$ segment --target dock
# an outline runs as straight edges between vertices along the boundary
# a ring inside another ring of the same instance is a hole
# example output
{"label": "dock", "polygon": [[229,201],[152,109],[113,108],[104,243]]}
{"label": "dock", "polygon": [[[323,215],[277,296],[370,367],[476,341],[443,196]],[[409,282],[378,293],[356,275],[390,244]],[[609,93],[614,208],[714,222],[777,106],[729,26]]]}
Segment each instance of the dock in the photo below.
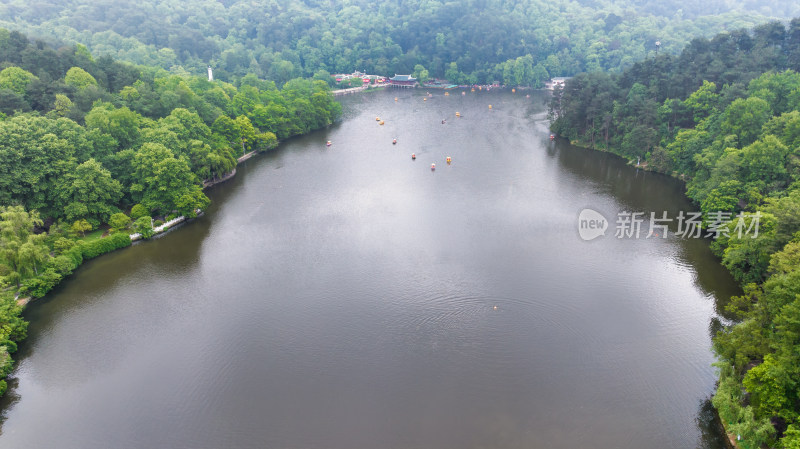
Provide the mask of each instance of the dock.
{"label": "dock", "polygon": [[362,86],[360,87],[350,88],[346,89],[334,90],[333,93],[335,97],[340,96],[357,93],[365,90],[368,89],[368,86]]}

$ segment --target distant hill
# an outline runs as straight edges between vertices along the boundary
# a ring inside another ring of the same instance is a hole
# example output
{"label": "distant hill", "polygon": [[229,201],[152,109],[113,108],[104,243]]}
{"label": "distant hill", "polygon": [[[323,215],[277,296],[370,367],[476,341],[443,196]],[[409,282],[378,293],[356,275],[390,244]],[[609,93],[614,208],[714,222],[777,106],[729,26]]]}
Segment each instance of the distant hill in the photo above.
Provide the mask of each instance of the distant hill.
{"label": "distant hill", "polygon": [[[676,53],[692,38],[755,25],[773,18],[785,19],[800,12],[796,2],[739,0],[679,1],[643,0],[612,1],[608,0],[552,1],[467,0],[453,1],[411,0],[384,2],[357,0],[338,2],[327,0],[236,1],[190,0],[178,2],[116,0],[80,1],[3,0],[0,4],[0,26],[20,30],[37,37],[52,38],[86,45],[93,53],[179,72],[203,73],[208,63],[215,67],[218,79],[227,80],[250,73],[281,83],[296,76],[309,76],[319,71],[350,73],[355,70],[379,74],[412,73],[419,64],[435,77],[451,76],[455,82],[518,81],[530,84],[532,70],[552,76],[572,75],[581,71],[620,70],[655,52],[658,41],[662,52]],[[530,63],[516,60],[530,54]]]}

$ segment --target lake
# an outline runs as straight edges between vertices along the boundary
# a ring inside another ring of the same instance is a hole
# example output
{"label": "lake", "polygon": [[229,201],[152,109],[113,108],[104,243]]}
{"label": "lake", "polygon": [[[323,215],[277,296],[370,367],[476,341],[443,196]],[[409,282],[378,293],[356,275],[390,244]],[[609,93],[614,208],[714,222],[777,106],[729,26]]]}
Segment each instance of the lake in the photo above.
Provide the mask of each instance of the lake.
{"label": "lake", "polygon": [[[284,143],[277,150],[242,163],[235,178],[208,191],[213,204],[203,216],[160,237],[93,260],[45,298],[31,304],[24,315],[32,322],[5,399],[0,448],[301,448],[305,449],[496,448],[723,448],[708,402],[716,379],[709,342],[726,300],[738,291],[735,283],[701,239],[647,238],[647,219],[640,238],[615,238],[616,215],[628,211],[676,213],[697,210],[683,195],[683,184],[672,178],[638,170],[614,155],[578,148],[548,135],[545,92],[430,92],[418,89],[341,96],[345,112],[340,124]],[[599,212],[611,222],[605,235],[585,242],[578,233],[578,215],[586,207]]]}

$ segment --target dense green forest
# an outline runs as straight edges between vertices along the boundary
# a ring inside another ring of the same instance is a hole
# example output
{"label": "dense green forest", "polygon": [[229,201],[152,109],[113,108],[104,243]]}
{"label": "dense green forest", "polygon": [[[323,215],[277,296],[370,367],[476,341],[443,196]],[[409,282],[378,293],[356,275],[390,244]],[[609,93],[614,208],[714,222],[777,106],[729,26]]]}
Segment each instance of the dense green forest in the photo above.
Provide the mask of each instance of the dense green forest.
{"label": "dense green forest", "polygon": [[663,52],[676,53],[694,36],[710,36],[720,31],[754,26],[771,18],[786,18],[800,14],[800,4],[775,0],[712,0],[707,2],[638,0],[613,1],[609,0],[461,0],[457,1],[405,0],[395,2],[298,0],[253,2],[234,0],[145,1],[25,0],[1,0],[0,5],[0,25],[41,37],[49,37],[86,45],[95,55],[111,55],[118,59],[165,68],[174,73],[202,73],[210,63],[220,79],[228,81],[250,73],[282,84],[293,77],[309,77],[318,72],[349,73],[355,70],[384,75],[412,72],[417,64],[425,67],[433,77],[446,77],[455,83],[484,83],[498,81],[506,84],[535,85],[550,77],[605,70],[617,71],[655,52],[658,41]]}
{"label": "dense green forest", "polygon": [[742,447],[800,448],[800,226],[800,19],[793,19],[787,29],[781,23],[769,23],[752,29],[720,34],[711,39],[694,39],[679,56],[662,55],[642,61],[620,74],[582,74],[568,81],[563,90],[555,94],[551,109],[553,131],[589,146],[606,149],[635,160],[640,157],[649,168],[686,179],[687,193],[707,217],[717,211],[732,217],[744,212],[761,214],[757,238],[738,238],[734,220],[712,244],[713,250],[744,288],[745,295],[732,298],[725,314],[739,324],[724,327],[714,338],[714,347],[719,359],[720,383],[713,402],[730,431],[743,437]]}
{"label": "dense green forest", "polygon": [[[152,234],[152,225],[177,216],[192,217],[210,204],[202,189],[204,181],[212,181],[230,173],[243,153],[272,149],[283,139],[331,124],[342,111],[325,81],[293,78],[280,87],[251,75],[242,77],[236,85],[194,76],[173,75],[159,68],[135,66],[105,57],[95,59],[83,45],[54,49],[17,32],[0,29],[0,379],[8,375],[17,341],[25,337],[26,324],[19,316],[18,296],[41,297],[87,259],[131,244],[130,234],[136,231],[146,238]],[[0,395],[6,384],[0,380]]]}

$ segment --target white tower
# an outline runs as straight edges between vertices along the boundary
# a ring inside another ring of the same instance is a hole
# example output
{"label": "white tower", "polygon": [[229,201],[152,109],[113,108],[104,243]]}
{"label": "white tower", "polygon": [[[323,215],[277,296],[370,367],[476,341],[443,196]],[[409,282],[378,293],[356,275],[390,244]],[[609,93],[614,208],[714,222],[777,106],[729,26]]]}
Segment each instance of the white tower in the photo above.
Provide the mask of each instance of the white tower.
{"label": "white tower", "polygon": [[209,81],[213,81],[213,76],[212,67],[210,66],[208,66],[208,79]]}

